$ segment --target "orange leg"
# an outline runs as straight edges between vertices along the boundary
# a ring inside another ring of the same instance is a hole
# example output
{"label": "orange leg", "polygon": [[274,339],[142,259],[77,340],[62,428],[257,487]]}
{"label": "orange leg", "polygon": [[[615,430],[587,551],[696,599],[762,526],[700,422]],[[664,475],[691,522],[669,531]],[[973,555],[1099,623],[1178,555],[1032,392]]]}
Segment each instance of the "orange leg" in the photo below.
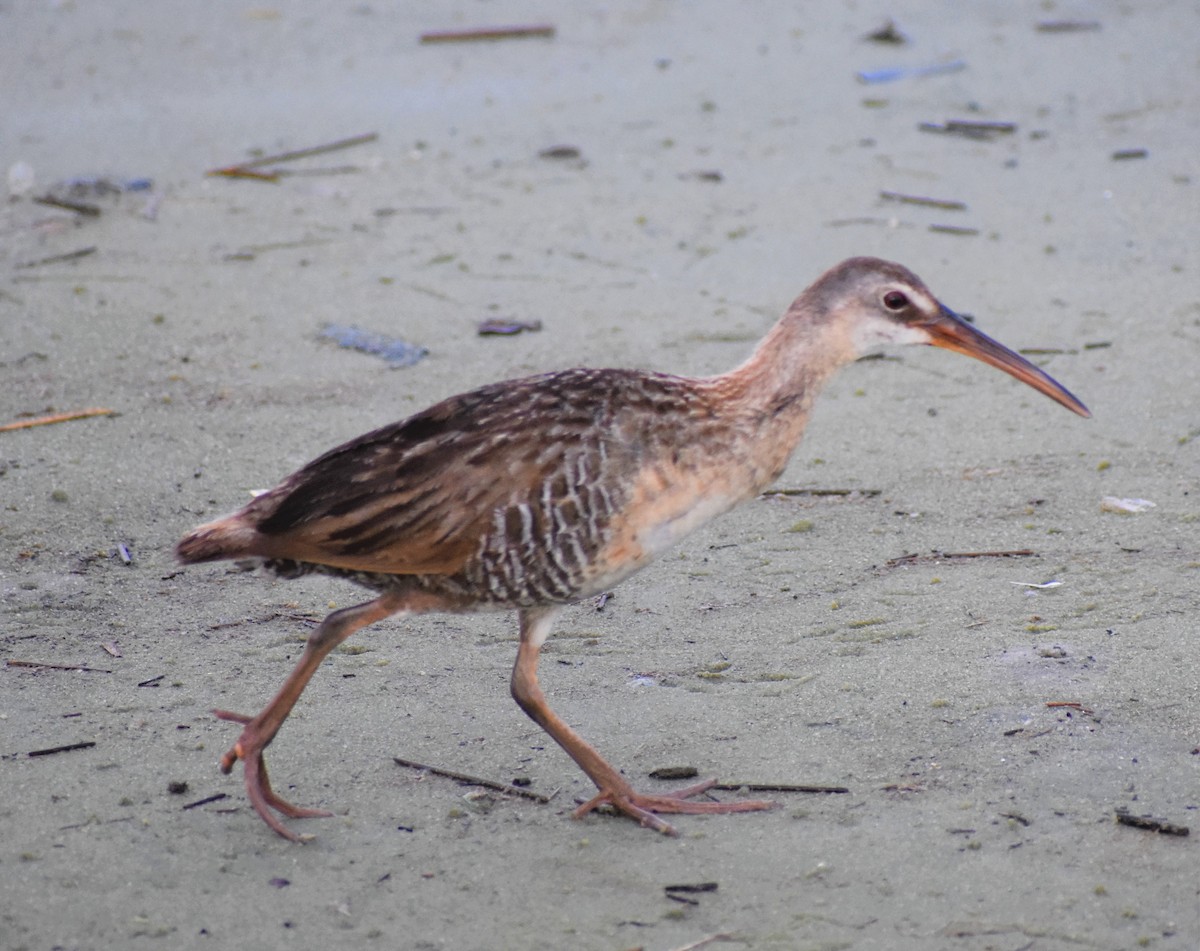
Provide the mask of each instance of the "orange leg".
{"label": "orange leg", "polygon": [[597,751],[550,709],[537,680],[537,668],[540,648],[559,613],[559,609],[521,611],[520,616],[520,644],[511,682],[511,694],[527,715],[546,731],[572,758],[597,786],[599,794],[574,811],[576,819],[605,804],[635,819],[642,825],[668,835],[676,835],[676,829],[655,813],[700,814],[747,812],[773,808],[776,803],[760,800],[745,800],[734,802],[701,801],[693,803],[690,798],[708,790],[716,781],[706,781],[670,793],[655,795],[639,794]]}
{"label": "orange leg", "polygon": [[301,837],[284,826],[271,809],[291,818],[325,817],[333,814],[327,811],[298,807],[279,797],[271,787],[262,751],[271,743],[318,667],[332,650],[356,631],[407,607],[405,600],[398,596],[385,595],[372,601],[337,611],[329,615],[309,637],[300,660],[270,703],[254,718],[223,710],[212,711],[218,718],[243,724],[243,730],[237,742],[221,759],[221,771],[228,774],[239,759],[243,761],[245,786],[248,797],[260,817],[278,834],[293,841],[301,841]]}

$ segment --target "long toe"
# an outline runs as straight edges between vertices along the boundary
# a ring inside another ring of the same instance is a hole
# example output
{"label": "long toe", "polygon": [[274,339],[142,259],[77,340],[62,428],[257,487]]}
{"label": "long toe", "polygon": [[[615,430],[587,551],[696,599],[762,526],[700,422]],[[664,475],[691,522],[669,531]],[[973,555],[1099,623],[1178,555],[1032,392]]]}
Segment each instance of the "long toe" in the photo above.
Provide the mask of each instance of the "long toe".
{"label": "long toe", "polygon": [[297,806],[279,796],[273,789],[270,783],[265,763],[260,754],[258,761],[258,772],[260,780],[260,791],[267,805],[290,818],[325,818],[334,816],[332,811]]}
{"label": "long toe", "polygon": [[677,836],[678,832],[672,825],[659,817],[652,811],[643,808],[632,801],[632,796],[602,792],[596,796],[579,806],[572,814],[574,818],[579,819],[601,806],[610,806],[618,812],[636,820],[641,825],[669,836]]}
{"label": "long toe", "polygon": [[316,818],[329,817],[334,814],[326,810],[300,807],[279,796],[272,788],[262,752],[270,739],[261,735],[254,718],[224,710],[213,710],[214,715],[220,719],[243,724],[243,731],[234,746],[221,757],[221,771],[228,774],[239,759],[243,762],[244,782],[247,796],[256,812],[270,828],[283,837],[293,841],[303,841],[303,837],[287,828],[275,814],[277,812],[289,818]]}
{"label": "long toe", "polygon": [[708,780],[669,793],[659,794],[640,794],[631,789],[603,791],[576,809],[573,815],[578,819],[602,805],[608,805],[617,811],[637,820],[643,826],[670,835],[677,835],[675,828],[659,817],[658,813],[673,814],[723,814],[770,810],[778,804],[767,800],[741,800],[722,802],[713,800],[693,801],[692,797],[706,792],[716,784],[716,780]]}
{"label": "long toe", "polygon": [[253,807],[263,821],[280,836],[295,842],[302,842],[306,838],[294,832],[282,823],[272,810],[277,811],[291,818],[305,818],[328,817],[334,814],[324,810],[309,809],[296,806],[278,796],[271,787],[265,764],[260,753],[243,760],[244,778],[247,795]]}
{"label": "long toe", "polygon": [[776,807],[777,803],[768,800],[704,801],[694,802],[674,794],[656,795],[646,795],[636,794],[631,800],[641,808],[655,812],[685,814],[725,814],[769,810]]}

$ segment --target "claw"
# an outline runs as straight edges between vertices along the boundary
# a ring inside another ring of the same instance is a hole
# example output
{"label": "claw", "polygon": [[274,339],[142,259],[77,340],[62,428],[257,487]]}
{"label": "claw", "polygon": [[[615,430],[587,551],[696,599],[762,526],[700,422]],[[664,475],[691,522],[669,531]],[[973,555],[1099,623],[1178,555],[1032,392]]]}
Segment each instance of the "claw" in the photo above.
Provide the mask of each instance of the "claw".
{"label": "claw", "polygon": [[254,725],[254,718],[224,710],[212,710],[213,714],[220,719],[243,724],[244,728],[242,734],[232,748],[221,757],[220,766],[222,773],[229,774],[238,760],[243,761],[244,781],[247,795],[256,812],[271,829],[284,838],[297,842],[303,842],[307,838],[291,831],[273,814],[272,809],[290,818],[310,818],[329,817],[334,814],[326,810],[299,807],[279,796],[271,786],[262,751],[265,745],[259,738],[259,732]]}

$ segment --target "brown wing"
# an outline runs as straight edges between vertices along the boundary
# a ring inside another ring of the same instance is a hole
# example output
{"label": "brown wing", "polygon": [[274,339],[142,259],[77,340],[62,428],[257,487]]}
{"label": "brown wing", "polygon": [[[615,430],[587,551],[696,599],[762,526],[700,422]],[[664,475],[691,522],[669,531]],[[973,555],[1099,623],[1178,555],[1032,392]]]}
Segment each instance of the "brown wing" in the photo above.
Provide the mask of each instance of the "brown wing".
{"label": "brown wing", "polygon": [[335,566],[353,570],[397,574],[448,574],[457,571],[476,550],[498,512],[531,497],[604,432],[613,411],[611,371],[568,371],[489,386],[449,399],[403,421],[363,435],[319,457],[250,504],[234,518],[255,531],[247,553]]}

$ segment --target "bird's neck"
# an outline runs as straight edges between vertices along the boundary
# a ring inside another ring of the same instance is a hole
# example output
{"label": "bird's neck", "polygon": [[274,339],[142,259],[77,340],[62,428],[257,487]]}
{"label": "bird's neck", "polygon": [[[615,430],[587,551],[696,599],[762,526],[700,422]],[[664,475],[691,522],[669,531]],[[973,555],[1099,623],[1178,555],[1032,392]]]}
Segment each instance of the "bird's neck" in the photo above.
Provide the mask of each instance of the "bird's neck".
{"label": "bird's neck", "polygon": [[808,318],[794,306],[777,323],[742,364],[729,372],[713,379],[729,399],[750,411],[785,417],[801,416],[801,428],[817,395],[828,380],[837,370],[858,358],[860,354],[854,341],[839,322],[831,321],[818,322]]}
{"label": "bird's neck", "polygon": [[840,368],[859,357],[856,346],[844,329],[834,322],[815,322],[793,307],[770,331],[746,361],[731,371],[706,381],[729,412],[738,429],[737,440],[743,442],[747,455],[758,459],[755,481],[766,485],[779,475],[799,442],[809,418],[815,398],[829,378]]}

